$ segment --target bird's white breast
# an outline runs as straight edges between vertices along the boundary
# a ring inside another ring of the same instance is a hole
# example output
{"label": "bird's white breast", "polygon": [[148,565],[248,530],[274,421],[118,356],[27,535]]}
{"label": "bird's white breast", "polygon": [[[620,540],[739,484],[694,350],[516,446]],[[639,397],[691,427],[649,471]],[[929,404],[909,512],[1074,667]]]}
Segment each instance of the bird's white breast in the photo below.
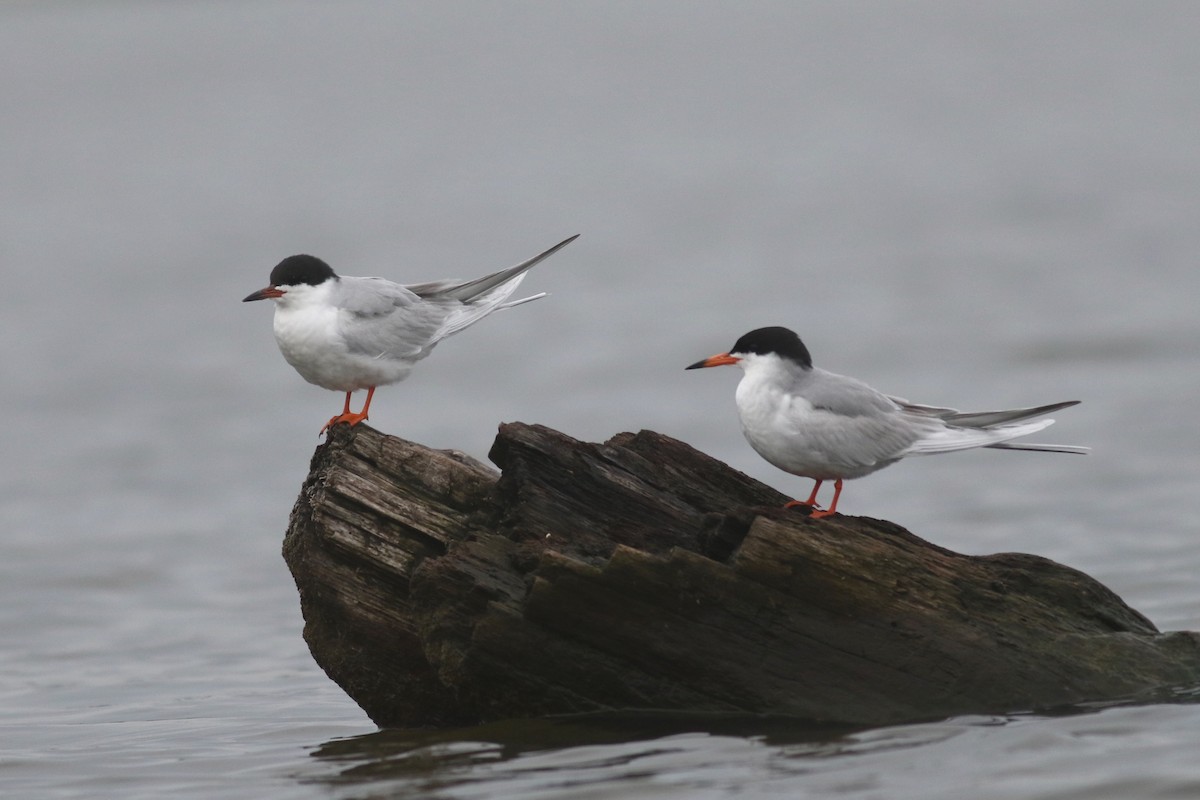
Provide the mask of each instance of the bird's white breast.
{"label": "bird's white breast", "polygon": [[346,312],[331,302],[332,282],[315,287],[307,286],[290,287],[284,296],[276,302],[273,329],[278,346],[285,359],[306,381],[331,390],[348,392],[394,382],[405,376],[409,369],[391,360],[351,352],[340,330],[340,316]]}
{"label": "bird's white breast", "polygon": [[744,435],[755,451],[776,467],[795,474],[806,474],[806,468],[818,460],[818,454],[806,443],[805,424],[814,412],[811,404],[803,398],[789,394],[783,387],[747,374],[739,383],[736,394],[736,402]]}
{"label": "bird's white breast", "polygon": [[858,478],[886,465],[892,459],[880,458],[872,429],[878,424],[865,418],[844,417],[827,409],[815,407],[796,386],[789,376],[777,370],[750,368],[739,384],[736,395],[739,416],[745,437],[757,453],[774,466],[792,474],[815,479]]}

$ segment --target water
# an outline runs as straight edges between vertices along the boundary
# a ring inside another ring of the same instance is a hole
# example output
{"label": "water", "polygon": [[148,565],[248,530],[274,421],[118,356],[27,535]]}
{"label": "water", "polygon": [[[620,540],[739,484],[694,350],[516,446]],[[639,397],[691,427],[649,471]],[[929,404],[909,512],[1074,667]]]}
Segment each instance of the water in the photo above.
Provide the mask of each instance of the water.
{"label": "water", "polygon": [[1200,13],[1191,3],[1063,3],[1032,5],[773,3],[16,3],[0,7],[0,105],[5,113],[0,209],[2,406],[7,417],[0,501],[0,792],[16,797],[999,797],[1194,797],[1200,790],[1200,705],[1104,708],[1077,715],[970,718],[868,731],[812,731],[785,721],[525,722],[438,733],[378,732],[308,657],[294,588],[277,550],[320,425],[340,408],[341,398],[302,383],[274,350],[267,307],[240,304],[285,254],[314,251],[345,272],[414,281],[477,274],[521,260],[577,231],[582,238],[534,272],[526,286],[553,294],[444,344],[407,383],[379,391],[371,423],[414,440],[484,456],[499,421],[542,422],[588,441],[647,427],[679,437],[794,495],[808,488],[758,460],[738,434],[732,406],[735,371],[682,371],[760,324],[797,328],[820,364],[919,401],[978,408],[1079,398],[1046,438],[1096,448],[1087,458],[984,452],[908,462],[846,487],[842,510],[891,519],[962,552],[1031,551],[1090,572],[1165,629],[1200,629],[1198,514],[1200,337],[1200,149]]}

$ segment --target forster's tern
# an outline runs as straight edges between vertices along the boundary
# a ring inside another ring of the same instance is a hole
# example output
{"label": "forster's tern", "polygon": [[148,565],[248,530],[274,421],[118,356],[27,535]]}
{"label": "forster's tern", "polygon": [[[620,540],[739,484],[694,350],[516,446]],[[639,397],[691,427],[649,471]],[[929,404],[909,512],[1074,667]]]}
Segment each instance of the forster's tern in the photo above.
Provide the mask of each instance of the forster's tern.
{"label": "forster's tern", "polygon": [[[507,301],[528,270],[575,239],[575,235],[525,262],[471,281],[446,280],[404,286],[381,278],[339,276],[323,261],[310,255],[296,255],[284,259],[270,272],[270,285],[244,298],[244,303],[269,298],[275,300],[274,335],[284,358],[310,383],[346,394],[344,411],[322,427],[323,432],[338,421],[354,425],[366,419],[375,387],[404,380],[418,360],[425,358],[439,341],[474,324],[497,309],[512,307],[544,296],[544,292],[515,301]],[[361,388],[368,391],[361,413],[350,412],[350,395]]]}
{"label": "forster's tern", "polygon": [[[919,405],[881,393],[859,380],[815,368],[807,349],[795,332],[779,326],[754,330],[741,337],[729,352],[715,355],[691,365],[687,369],[737,364],[745,371],[736,391],[736,402],[744,435],[758,455],[783,471],[816,481],[808,500],[788,502],[787,507],[802,505],[813,508],[812,518],[835,514],[844,479],[860,478],[910,455],[934,454],[980,447],[1084,454],[1088,448],[1013,442],[1009,440],[1039,431],[1053,423],[1052,419],[1025,421],[1079,403],[1073,400],[1039,407],[987,412],[961,412],[948,408]],[[835,480],[835,491],[829,510],[817,510],[817,493],[824,480]]]}

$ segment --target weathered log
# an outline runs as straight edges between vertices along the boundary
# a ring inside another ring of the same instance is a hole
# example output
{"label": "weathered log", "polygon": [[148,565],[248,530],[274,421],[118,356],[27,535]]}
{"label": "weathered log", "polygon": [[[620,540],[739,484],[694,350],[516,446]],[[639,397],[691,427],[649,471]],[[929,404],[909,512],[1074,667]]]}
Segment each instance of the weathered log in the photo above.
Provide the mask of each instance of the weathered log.
{"label": "weathered log", "polygon": [[284,542],[284,554],[299,589],[307,642],[317,663],[381,726],[432,726],[576,712],[637,709],[770,713],[838,723],[881,724],[967,713],[998,713],[1122,699],[1157,697],[1173,688],[1200,684],[1200,634],[1162,632],[1090,576],[1043,558],[1016,553],[971,558],[933,545],[890,522],[839,515],[817,521],[780,508],[787,498],[684,444],[653,432],[619,434],[604,444],[582,443],[542,426],[502,425],[490,455],[502,473],[458,453],[434,450],[360,426],[335,426],[315,454]]}

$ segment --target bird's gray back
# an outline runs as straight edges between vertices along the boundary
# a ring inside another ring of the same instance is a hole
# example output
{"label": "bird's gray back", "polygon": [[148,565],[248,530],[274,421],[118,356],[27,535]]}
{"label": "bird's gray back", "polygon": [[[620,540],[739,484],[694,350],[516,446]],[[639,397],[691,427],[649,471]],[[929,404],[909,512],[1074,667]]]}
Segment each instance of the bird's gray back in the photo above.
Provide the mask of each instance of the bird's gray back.
{"label": "bird's gray back", "polygon": [[817,368],[804,371],[797,376],[793,391],[803,397],[816,408],[822,409],[847,417],[860,417],[895,413],[898,407],[891,399],[860,380]]}
{"label": "bird's gray back", "polygon": [[340,309],[339,329],[350,352],[371,357],[422,358],[438,339],[437,334],[455,301],[420,297],[405,286],[380,278],[347,277],[340,278],[338,294],[335,299]]}

